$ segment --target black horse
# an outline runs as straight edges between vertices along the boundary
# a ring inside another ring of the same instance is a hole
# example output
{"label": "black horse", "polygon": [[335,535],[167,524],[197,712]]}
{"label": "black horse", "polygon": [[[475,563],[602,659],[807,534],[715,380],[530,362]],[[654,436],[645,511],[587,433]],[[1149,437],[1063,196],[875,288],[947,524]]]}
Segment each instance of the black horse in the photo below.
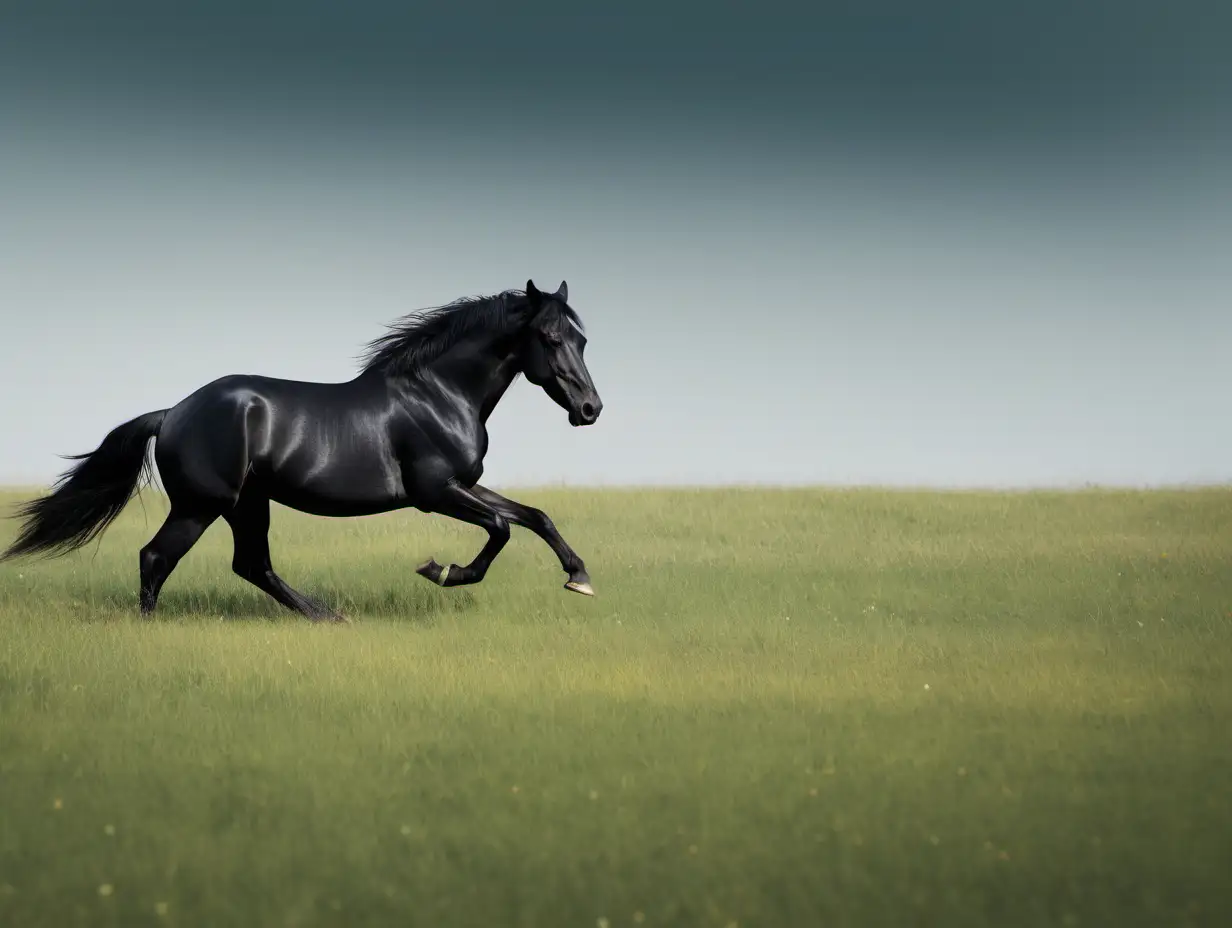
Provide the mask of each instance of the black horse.
{"label": "black horse", "polygon": [[64,554],[92,541],[119,515],[150,471],[148,440],[156,438],[154,459],[170,502],[168,519],[140,553],[140,609],[146,616],[154,610],[161,587],[184,555],[219,516],[228,521],[234,540],[233,571],[285,606],[315,620],[343,621],[333,610],[291,588],[273,571],[268,544],[271,500],[302,512],[333,517],[361,516],[412,507],[483,527],[489,538],[471,564],[443,567],[430,558],[416,572],[444,587],[478,583],[510,538],[510,522],[530,528],[552,548],[568,576],[565,589],[593,596],[587,569],[544,512],[503,497],[478,484],[488,446],[487,418],[520,372],[567,411],[571,426],[593,425],[603,408],[583,358],[586,340],[580,318],[569,305],[566,282],[552,295],[540,291],[528,280],[526,290],[458,301],[406,317],[369,345],[359,377],[339,384],[298,382],[253,375],[229,375],[204,386],[170,409],[147,413],[115,428],[93,453],[71,457],[78,462],[56,482],[50,494],[21,506],[22,532],[0,560],[27,554]]}

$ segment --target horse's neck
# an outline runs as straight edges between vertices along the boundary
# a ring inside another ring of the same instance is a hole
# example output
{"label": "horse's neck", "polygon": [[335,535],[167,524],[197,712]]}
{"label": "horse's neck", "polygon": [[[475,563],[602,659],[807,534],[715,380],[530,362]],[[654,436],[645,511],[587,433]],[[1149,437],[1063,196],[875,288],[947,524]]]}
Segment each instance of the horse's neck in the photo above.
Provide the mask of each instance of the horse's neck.
{"label": "horse's neck", "polygon": [[461,400],[482,422],[486,421],[513,381],[518,372],[515,355],[501,355],[490,346],[476,346],[472,344],[459,346],[445,353],[428,367],[427,373],[445,392]]}
{"label": "horse's neck", "polygon": [[517,375],[518,371],[511,358],[502,367],[499,378],[494,378],[492,387],[480,408],[480,421],[485,423],[510,386]]}

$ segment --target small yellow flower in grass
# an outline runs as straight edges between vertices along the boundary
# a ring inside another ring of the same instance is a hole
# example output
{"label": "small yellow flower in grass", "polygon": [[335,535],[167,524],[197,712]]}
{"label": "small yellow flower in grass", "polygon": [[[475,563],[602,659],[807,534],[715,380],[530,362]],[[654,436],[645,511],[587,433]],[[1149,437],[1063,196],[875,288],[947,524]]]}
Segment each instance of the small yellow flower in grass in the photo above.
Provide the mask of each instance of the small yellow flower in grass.
{"label": "small yellow flower in grass", "polygon": [[691,855],[695,855],[698,853],[698,849],[697,845],[690,845],[687,852]]}
{"label": "small yellow flower in grass", "polygon": [[102,897],[110,897],[113,893],[114,890],[112,884],[101,884],[98,889],[98,894]]}
{"label": "small yellow flower in grass", "polygon": [[520,787],[516,785],[515,785],[511,787],[511,793],[515,794],[519,793],[520,789]]}
{"label": "small yellow flower in grass", "polygon": [[810,797],[816,797],[818,794],[818,789],[815,787],[810,788],[808,792]]}
{"label": "small yellow flower in grass", "polygon": [[60,810],[63,808],[63,804],[62,799],[56,797],[53,802],[53,808],[56,810]]}
{"label": "small yellow flower in grass", "polygon": [[640,910],[633,913],[633,921],[638,924],[643,923],[645,919],[645,915]]}
{"label": "small yellow flower in grass", "polygon": [[597,920],[597,928],[609,928],[610,923],[608,919],[604,917],[599,917]]}
{"label": "small yellow flower in grass", "polygon": [[411,834],[412,829],[409,825],[403,824],[400,830],[402,835],[406,836]]}
{"label": "small yellow flower in grass", "polygon": [[164,916],[168,913],[169,905],[165,902],[158,902],[155,906],[155,913],[160,916]]}
{"label": "small yellow flower in grass", "polygon": [[110,824],[105,825],[103,830],[106,835],[110,837],[115,835],[116,831],[115,827]]}
{"label": "small yellow flower in grass", "polygon": [[596,790],[591,790],[589,794],[589,798],[593,801],[599,799],[599,794]]}

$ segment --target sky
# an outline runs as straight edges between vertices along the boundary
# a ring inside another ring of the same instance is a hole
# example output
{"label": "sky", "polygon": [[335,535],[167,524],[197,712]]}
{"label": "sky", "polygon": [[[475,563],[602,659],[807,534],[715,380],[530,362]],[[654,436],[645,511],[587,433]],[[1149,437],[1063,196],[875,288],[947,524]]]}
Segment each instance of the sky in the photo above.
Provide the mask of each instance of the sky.
{"label": "sky", "polygon": [[591,337],[586,357],[606,407],[596,427],[571,430],[564,412],[523,379],[492,416],[487,484],[860,484],[1000,487],[1209,483],[1232,479],[1232,7],[1215,2],[849,3],[503,3],[77,2],[5,2],[0,31],[0,484],[42,484],[124,419],[175,403],[200,385],[230,372],[338,382],[352,377],[361,348],[401,314],[465,296],[564,281]]}

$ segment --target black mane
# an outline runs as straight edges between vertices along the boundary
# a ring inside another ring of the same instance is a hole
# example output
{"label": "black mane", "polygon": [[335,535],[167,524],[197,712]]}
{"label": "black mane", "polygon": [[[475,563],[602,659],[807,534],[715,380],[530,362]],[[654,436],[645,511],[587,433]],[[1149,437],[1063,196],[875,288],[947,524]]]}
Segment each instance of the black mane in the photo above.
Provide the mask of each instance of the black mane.
{"label": "black mane", "polygon": [[[392,374],[407,375],[417,372],[447,351],[459,341],[475,331],[507,332],[525,320],[523,315],[529,304],[526,293],[519,290],[508,290],[495,295],[461,298],[448,304],[411,313],[391,325],[386,333],[369,343],[361,356],[362,372],[378,370]],[[567,303],[557,302],[563,315],[584,331],[580,317]],[[553,295],[545,295],[544,299],[551,299]]]}
{"label": "black mane", "polygon": [[361,358],[364,372],[376,370],[397,374],[410,374],[430,363],[467,335],[477,330],[494,331],[507,331],[518,321],[527,304],[526,295],[521,291],[509,290],[496,295],[461,298],[448,304],[411,313],[389,326],[389,331],[368,344]]}

